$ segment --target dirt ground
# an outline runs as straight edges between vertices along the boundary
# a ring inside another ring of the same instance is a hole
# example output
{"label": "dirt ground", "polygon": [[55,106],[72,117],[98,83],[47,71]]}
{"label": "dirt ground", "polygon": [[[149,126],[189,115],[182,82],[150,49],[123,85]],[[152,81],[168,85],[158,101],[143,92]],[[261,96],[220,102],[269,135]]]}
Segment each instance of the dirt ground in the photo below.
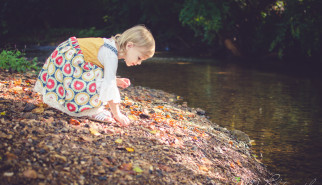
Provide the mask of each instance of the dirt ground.
{"label": "dirt ground", "polygon": [[39,185],[54,184],[184,184],[264,184],[269,181],[270,174],[265,167],[254,156],[251,151],[248,136],[240,132],[230,131],[213,123],[206,118],[204,110],[189,108],[186,103],[176,102],[180,97],[162,91],[140,87],[130,87],[121,91],[122,102],[121,106],[122,110],[133,121],[129,127],[120,127],[115,123],[108,124],[70,116],[47,106],[42,101],[40,95],[32,91],[35,82],[36,76],[32,74],[12,74],[2,70],[0,75],[0,184],[34,184]]}

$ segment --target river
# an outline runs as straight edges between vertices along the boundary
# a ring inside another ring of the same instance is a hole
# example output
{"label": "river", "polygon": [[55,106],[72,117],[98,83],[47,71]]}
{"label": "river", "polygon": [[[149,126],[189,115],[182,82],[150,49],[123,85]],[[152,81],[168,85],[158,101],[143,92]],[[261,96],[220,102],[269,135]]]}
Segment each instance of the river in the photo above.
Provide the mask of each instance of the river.
{"label": "river", "polygon": [[130,78],[133,84],[167,91],[183,97],[190,107],[201,108],[206,111],[212,122],[231,130],[236,129],[247,133],[253,141],[252,149],[259,160],[263,162],[270,170],[276,174],[275,179],[280,178],[281,184],[285,182],[292,184],[308,184],[316,179],[322,182],[322,111],[322,89],[321,82],[309,79],[273,73],[267,73],[254,70],[249,70],[233,65],[216,65],[211,62],[203,62],[169,61],[164,60],[160,62],[146,61],[140,66],[126,67],[124,63],[119,63],[119,76]]}
{"label": "river", "polygon": [[[146,61],[140,66],[126,67],[124,63],[119,63],[118,75],[131,79],[132,84],[167,91],[183,97],[183,101],[187,102],[189,107],[201,108],[206,111],[212,122],[232,130],[236,129],[247,133],[253,141],[252,149],[257,158],[261,161],[275,174],[274,178],[281,184],[322,184],[322,178],[322,96],[322,84],[318,79],[314,80],[308,78],[284,75],[279,73],[270,73],[238,67],[237,65],[215,65],[216,62],[198,62],[198,60],[191,61],[178,58]],[[41,55],[30,52],[30,56]],[[39,60],[44,60],[43,54]]]}

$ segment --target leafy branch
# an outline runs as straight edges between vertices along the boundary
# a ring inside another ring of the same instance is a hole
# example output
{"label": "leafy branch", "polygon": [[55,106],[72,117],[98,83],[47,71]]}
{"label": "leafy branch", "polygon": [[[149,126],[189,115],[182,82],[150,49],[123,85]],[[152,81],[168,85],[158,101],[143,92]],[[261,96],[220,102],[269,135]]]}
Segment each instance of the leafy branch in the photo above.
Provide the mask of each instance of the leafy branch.
{"label": "leafy branch", "polygon": [[25,72],[28,70],[34,70],[38,71],[40,68],[41,67],[37,66],[37,57],[33,58],[30,62],[25,56],[25,53],[22,52],[18,50],[3,50],[0,54],[0,69],[6,69],[10,71],[11,72]]}

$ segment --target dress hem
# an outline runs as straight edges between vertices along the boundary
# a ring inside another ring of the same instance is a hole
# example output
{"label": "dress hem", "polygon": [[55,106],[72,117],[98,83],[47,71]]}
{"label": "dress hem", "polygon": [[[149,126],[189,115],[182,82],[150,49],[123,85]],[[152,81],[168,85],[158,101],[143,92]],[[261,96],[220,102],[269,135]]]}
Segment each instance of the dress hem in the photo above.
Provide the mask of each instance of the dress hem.
{"label": "dress hem", "polygon": [[84,111],[80,113],[75,113],[71,112],[65,107],[58,102],[47,96],[46,95],[46,91],[42,86],[39,80],[38,79],[34,87],[34,91],[39,93],[42,94],[43,98],[43,102],[50,106],[54,108],[71,116],[78,117],[91,116],[97,113],[100,108],[100,107],[89,109]]}

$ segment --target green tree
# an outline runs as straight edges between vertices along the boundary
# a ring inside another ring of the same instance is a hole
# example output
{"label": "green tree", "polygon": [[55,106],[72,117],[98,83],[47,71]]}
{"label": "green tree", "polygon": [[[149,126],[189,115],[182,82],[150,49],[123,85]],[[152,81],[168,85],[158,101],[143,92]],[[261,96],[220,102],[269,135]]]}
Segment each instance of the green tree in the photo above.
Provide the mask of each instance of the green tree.
{"label": "green tree", "polygon": [[186,0],[180,14],[180,20],[182,24],[188,26],[199,36],[209,43],[217,43],[226,46],[230,51],[229,45],[242,52],[244,56],[264,55],[270,52],[276,52],[280,57],[284,56],[288,57],[296,54],[298,56],[320,56],[319,51],[321,47],[321,42],[322,20],[320,8],[321,8],[321,1],[317,0],[270,0],[266,1],[252,0],[219,0],[215,1],[199,0]]}
{"label": "green tree", "polygon": [[320,51],[322,47],[322,16],[321,11],[322,5],[321,1],[317,0],[287,0],[283,1],[277,1],[276,4],[273,8],[277,14],[273,15],[271,14],[268,18],[276,21],[273,25],[275,29],[273,29],[274,37],[271,42],[269,50],[278,52],[280,56],[287,55],[287,56],[291,55],[295,57],[304,56],[308,57],[320,55]]}
{"label": "green tree", "polygon": [[0,5],[0,45],[4,45],[4,41],[11,42],[22,40],[23,42],[36,40],[42,42],[52,39],[59,41],[71,36],[97,36],[108,37],[115,33],[119,33],[132,26],[139,24],[144,24],[151,30],[157,41],[157,50],[168,48],[173,51],[185,51],[189,53],[207,52],[217,54],[222,52],[225,47],[234,54],[251,57],[262,56],[273,53],[286,58],[313,57],[322,58],[320,51],[321,46],[322,18],[320,9],[322,1],[318,0],[196,0],[157,0],[153,1],[145,0],[136,1],[126,0],[94,0],[90,2],[85,0],[58,0],[49,2],[45,0],[1,0]]}
{"label": "green tree", "polygon": [[151,31],[156,39],[157,45],[157,50],[162,50],[167,47],[177,51],[182,48],[187,49],[191,49],[196,47],[193,46],[201,43],[198,39],[193,37],[193,32],[190,30],[183,27],[178,19],[178,16],[182,7],[184,0],[171,1],[173,0],[158,0],[154,1],[146,0],[135,1],[129,0],[125,0],[121,1],[117,0],[103,0],[106,14],[104,17],[108,25],[108,30],[111,30],[112,33],[119,33],[123,31],[128,28],[137,24],[143,24],[147,26]]}

